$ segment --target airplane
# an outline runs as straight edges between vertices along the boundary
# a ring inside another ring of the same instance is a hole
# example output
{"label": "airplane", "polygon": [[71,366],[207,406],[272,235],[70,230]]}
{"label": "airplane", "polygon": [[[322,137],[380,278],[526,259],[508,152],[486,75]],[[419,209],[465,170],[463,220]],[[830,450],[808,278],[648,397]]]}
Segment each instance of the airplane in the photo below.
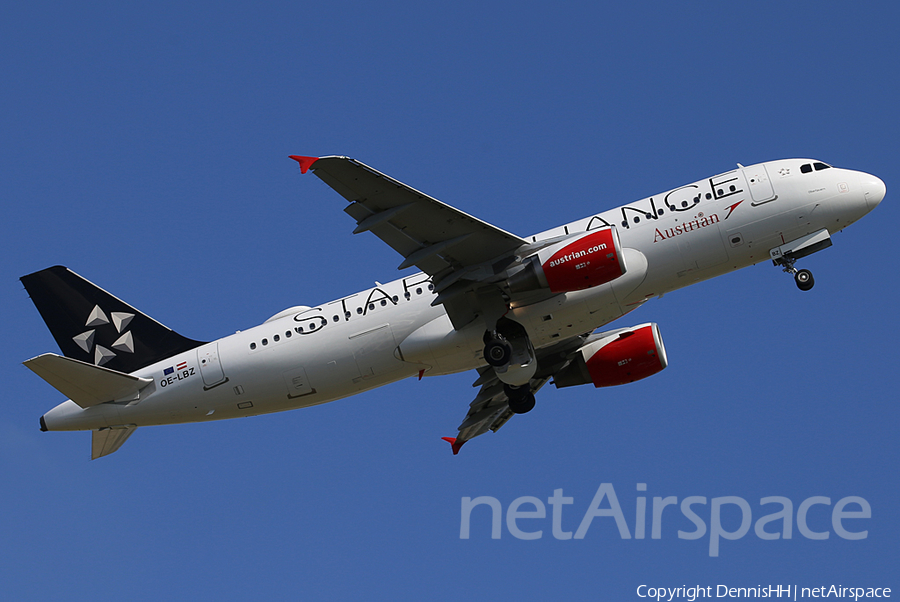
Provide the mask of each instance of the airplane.
{"label": "airplane", "polygon": [[92,430],[92,460],[116,452],[138,427],[217,420],[270,413],[323,404],[410,377],[436,376],[474,370],[479,389],[454,437],[444,437],[456,455],[464,443],[534,408],[536,392],[550,381],[558,388],[581,385],[616,386],[646,378],[666,368],[668,359],[657,323],[597,331],[652,299],[704,280],[768,260],[791,275],[804,292],[814,287],[812,272],[794,267],[797,260],[831,246],[831,235],[863,217],[881,202],[887,190],[879,177],[809,159],[786,159],[744,166],[523,238],[475,218],[350,158],[341,156],[311,157],[292,155],[302,174],[310,171],[349,202],[343,210],[356,221],[354,233],[371,232],[403,256],[398,269],[417,267],[419,272],[316,306],[295,306],[281,311],[258,326],[209,342],[189,339],[173,331],[63,266],[51,267],[20,278],[63,354],[47,353],[23,363],[68,398],[39,418],[42,431]]}

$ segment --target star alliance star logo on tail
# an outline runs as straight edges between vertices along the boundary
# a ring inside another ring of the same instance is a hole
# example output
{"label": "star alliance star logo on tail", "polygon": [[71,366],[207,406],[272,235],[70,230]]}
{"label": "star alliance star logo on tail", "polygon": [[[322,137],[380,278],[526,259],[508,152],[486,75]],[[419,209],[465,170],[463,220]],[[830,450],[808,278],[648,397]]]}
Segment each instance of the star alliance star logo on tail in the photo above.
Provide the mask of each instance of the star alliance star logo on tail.
{"label": "star alliance star logo on tail", "polygon": [[[102,366],[117,356],[116,351],[123,353],[134,353],[134,341],[132,333],[126,329],[134,317],[133,313],[119,312],[111,312],[108,318],[106,314],[97,304],[87,318],[85,326],[92,328],[72,338],[74,342],[89,355],[93,352],[93,364]],[[97,328],[109,324],[113,325],[120,336],[110,345],[111,349],[94,343]]]}

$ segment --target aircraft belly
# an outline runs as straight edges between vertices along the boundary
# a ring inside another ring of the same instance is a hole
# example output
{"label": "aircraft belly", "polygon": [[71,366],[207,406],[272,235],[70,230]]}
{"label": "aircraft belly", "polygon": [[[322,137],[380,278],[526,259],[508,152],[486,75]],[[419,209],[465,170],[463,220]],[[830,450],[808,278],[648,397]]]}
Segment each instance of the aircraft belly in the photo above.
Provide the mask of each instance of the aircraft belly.
{"label": "aircraft belly", "polygon": [[417,369],[425,370],[429,376],[454,373],[472,368],[479,365],[484,327],[480,320],[474,321],[459,331],[455,330],[447,314],[442,314],[415,330],[402,340],[399,345],[399,355],[406,364]]}
{"label": "aircraft belly", "polygon": [[[570,292],[540,303],[516,309],[509,316],[524,325],[535,348],[539,348],[594,330],[622,316],[630,310],[622,308],[612,287],[607,284],[582,291]],[[485,362],[479,357],[479,366]]]}

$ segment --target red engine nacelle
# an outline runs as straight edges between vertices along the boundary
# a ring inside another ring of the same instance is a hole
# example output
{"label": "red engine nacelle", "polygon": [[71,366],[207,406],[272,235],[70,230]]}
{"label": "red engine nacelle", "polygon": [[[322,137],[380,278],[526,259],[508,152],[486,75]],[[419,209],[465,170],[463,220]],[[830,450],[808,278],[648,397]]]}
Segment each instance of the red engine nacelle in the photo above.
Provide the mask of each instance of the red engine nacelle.
{"label": "red engine nacelle", "polygon": [[617,278],[627,272],[618,235],[614,227],[605,227],[553,245],[528,258],[524,269],[510,277],[507,283],[511,291],[515,293],[544,288],[548,288],[555,293],[581,290],[604,284]]}
{"label": "red engine nacelle", "polygon": [[612,333],[581,348],[578,355],[569,365],[554,376],[554,382],[557,387],[562,387],[593,383],[595,387],[604,387],[625,384],[639,380],[660,372],[667,366],[667,355],[656,323],[648,323]]}

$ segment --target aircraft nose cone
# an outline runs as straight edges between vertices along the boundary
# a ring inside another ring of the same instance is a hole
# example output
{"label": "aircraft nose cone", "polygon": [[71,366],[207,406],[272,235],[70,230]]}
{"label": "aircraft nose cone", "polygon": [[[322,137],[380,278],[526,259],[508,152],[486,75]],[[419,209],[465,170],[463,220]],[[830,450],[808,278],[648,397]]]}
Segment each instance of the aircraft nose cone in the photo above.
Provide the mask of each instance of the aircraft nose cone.
{"label": "aircraft nose cone", "polygon": [[866,199],[866,202],[870,210],[875,208],[882,200],[886,193],[886,187],[883,181],[879,178],[873,175],[867,174],[861,174],[860,179],[860,183]]}

